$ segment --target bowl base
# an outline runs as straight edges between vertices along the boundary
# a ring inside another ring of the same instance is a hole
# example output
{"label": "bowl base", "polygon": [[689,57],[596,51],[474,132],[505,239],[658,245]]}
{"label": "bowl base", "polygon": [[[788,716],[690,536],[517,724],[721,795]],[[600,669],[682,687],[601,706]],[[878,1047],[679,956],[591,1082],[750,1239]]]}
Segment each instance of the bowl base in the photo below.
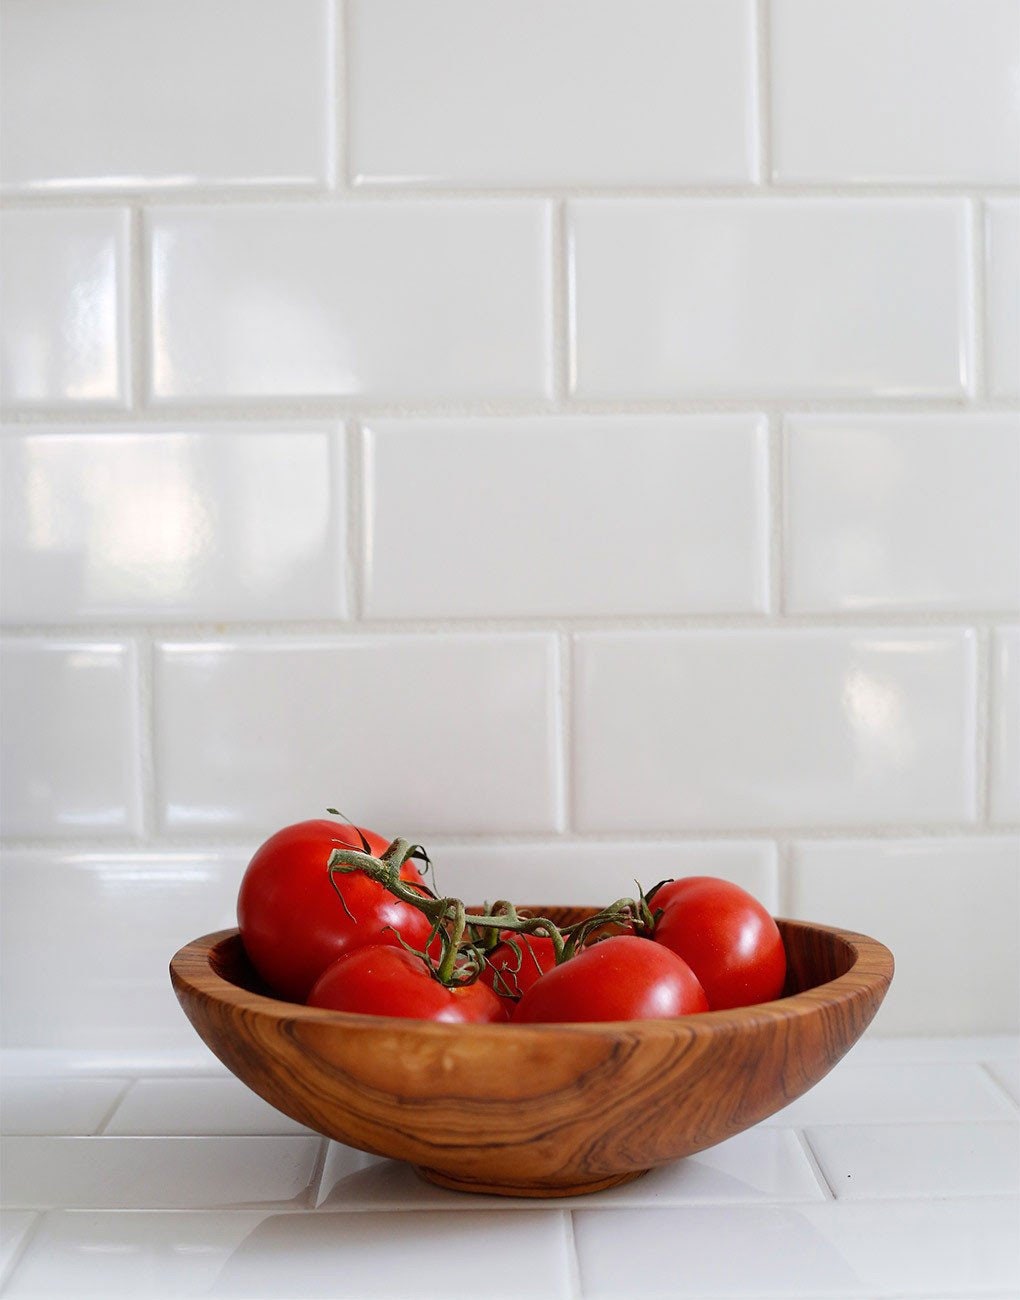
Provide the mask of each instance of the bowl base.
{"label": "bowl base", "polygon": [[585,1195],[631,1182],[645,1174],[648,1170],[640,1170],[589,1181],[564,1184],[537,1183],[524,1185],[499,1183],[461,1178],[422,1166],[412,1166],[416,1174],[425,1181],[451,1190],[496,1196],[534,1198],[558,1198]]}

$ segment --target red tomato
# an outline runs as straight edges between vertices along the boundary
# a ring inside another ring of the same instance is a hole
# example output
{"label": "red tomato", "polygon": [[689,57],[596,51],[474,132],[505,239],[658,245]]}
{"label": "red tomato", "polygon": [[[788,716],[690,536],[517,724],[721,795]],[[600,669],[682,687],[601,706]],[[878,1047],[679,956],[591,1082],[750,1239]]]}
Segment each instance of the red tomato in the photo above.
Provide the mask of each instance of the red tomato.
{"label": "red tomato", "polygon": [[634,936],[618,936],[596,943],[545,974],[525,993],[511,1017],[516,1022],[537,1023],[671,1018],[707,1010],[709,1006],[697,978],[683,960],[651,940]]}
{"label": "red tomato", "polygon": [[671,881],[660,889],[651,901],[652,910],[664,909],[654,929],[654,939],[683,958],[699,978],[713,1011],[768,1001],[780,996],[785,982],[786,956],[778,927],[765,908],[748,892],[726,880],[700,876]]}
{"label": "red tomato", "polygon": [[[488,962],[478,978],[503,996],[524,993],[543,975],[555,966],[555,949],[551,939],[543,935],[529,935],[503,930],[500,941],[488,955]],[[517,946],[516,952],[511,942]]]}
{"label": "red tomato", "polygon": [[318,978],[307,999],[308,1005],[345,1012],[436,1021],[447,1023],[477,1023],[502,1021],[508,1017],[507,1004],[481,982],[449,988],[434,978],[423,961],[405,950],[389,946],[365,946],[333,962]]}
{"label": "red tomato", "polygon": [[[335,875],[336,889],[326,868],[330,853],[335,846],[363,851],[358,829],[328,820],[310,820],[279,830],[256,851],[242,879],[237,902],[237,919],[244,947],[256,971],[280,997],[302,1002],[319,974],[345,952],[368,943],[397,945],[396,935],[383,927],[392,926],[411,946],[424,949],[431,927],[423,913],[390,895],[383,887],[360,872]],[[374,854],[382,853],[389,843],[370,831],[362,831]]]}

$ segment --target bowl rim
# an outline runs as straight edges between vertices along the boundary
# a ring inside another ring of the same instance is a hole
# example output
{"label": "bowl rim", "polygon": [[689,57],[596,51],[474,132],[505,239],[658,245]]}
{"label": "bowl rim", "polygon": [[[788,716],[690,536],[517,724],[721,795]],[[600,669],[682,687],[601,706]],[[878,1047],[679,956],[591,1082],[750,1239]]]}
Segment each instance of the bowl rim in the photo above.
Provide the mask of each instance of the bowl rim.
{"label": "bowl rim", "polygon": [[791,918],[776,917],[779,928],[825,934],[851,948],[851,963],[841,975],[805,990],[767,1002],[667,1019],[516,1024],[507,1022],[457,1024],[335,1011],[287,1001],[251,991],[223,977],[213,967],[213,953],[241,940],[237,927],[210,932],[185,944],[172,958],[168,967],[177,996],[185,993],[279,1021],[338,1028],[360,1033],[410,1031],[429,1037],[458,1040],[468,1033],[476,1044],[480,1037],[491,1036],[505,1040],[508,1033],[519,1041],[527,1036],[563,1033],[616,1037],[623,1031],[632,1036],[636,1030],[654,1038],[714,1030],[738,1032],[757,1021],[793,1020],[828,1007],[883,996],[894,975],[894,956],[884,944],[860,932]]}

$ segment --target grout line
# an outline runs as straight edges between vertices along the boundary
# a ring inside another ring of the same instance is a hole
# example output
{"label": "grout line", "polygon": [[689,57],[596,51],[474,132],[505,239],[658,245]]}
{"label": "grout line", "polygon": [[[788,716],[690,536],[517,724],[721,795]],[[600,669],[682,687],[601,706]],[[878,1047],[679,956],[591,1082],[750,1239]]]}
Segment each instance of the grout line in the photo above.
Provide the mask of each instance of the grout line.
{"label": "grout line", "polygon": [[558,403],[569,399],[575,380],[573,360],[574,353],[572,335],[572,278],[569,233],[565,202],[559,201],[551,206],[551,225],[552,361],[553,398]]}
{"label": "grout line", "polygon": [[970,317],[970,331],[972,346],[971,362],[972,368],[971,383],[972,395],[976,400],[988,395],[986,348],[986,307],[984,230],[985,206],[980,199],[974,198],[970,205],[970,267],[971,291],[968,306]]}
{"label": "grout line", "polygon": [[[1020,829],[1020,823],[981,827],[972,823],[926,824],[847,825],[831,823],[823,826],[657,827],[635,830],[625,827],[599,831],[557,831],[553,826],[543,832],[464,832],[440,828],[426,837],[437,851],[447,848],[543,849],[582,848],[600,845],[619,847],[665,847],[710,844],[754,845],[763,842],[786,843],[792,851],[795,842],[850,841],[856,843],[896,843],[906,840],[960,840],[975,844],[1010,842]],[[218,852],[251,856],[251,836],[264,834],[264,827],[236,828],[220,833],[209,827],[200,832],[165,832],[144,845],[145,852],[173,856]],[[44,838],[4,837],[0,841],[6,852],[61,854],[78,851],[135,859],[139,846],[130,837],[94,836],[48,836]]]}
{"label": "grout line", "polygon": [[31,1207],[27,1212],[34,1214],[35,1218],[24,1234],[17,1247],[4,1264],[0,1264],[0,1291],[7,1293],[8,1285],[13,1278],[20,1264],[21,1260],[25,1257],[32,1242],[39,1232],[45,1215],[49,1207]]}
{"label": "grout line", "polygon": [[768,612],[772,618],[785,619],[787,608],[787,585],[785,545],[786,525],[785,427],[781,416],[768,416],[768,423],[768,488]]}
{"label": "grout line", "polygon": [[[777,408],[775,394],[758,393],[741,395],[697,394],[666,399],[572,399],[565,405],[548,398],[472,400],[442,399],[423,401],[373,401],[355,396],[292,398],[232,399],[210,402],[162,402],[145,408],[144,418],[151,427],[250,421],[314,421],[378,417],[463,419],[589,416],[598,417],[711,416],[717,414],[759,415]],[[1006,397],[970,399],[963,393],[946,397],[821,395],[794,395],[782,401],[782,410],[790,414],[831,414],[881,418],[891,415],[933,415],[969,417],[979,414],[1016,415],[1016,400]],[[95,425],[136,425],[140,413],[98,403],[69,410],[65,407],[3,407],[0,416],[8,426],[70,426],[80,430]]]}
{"label": "grout line", "polygon": [[[720,198],[753,199],[768,202],[783,198],[900,199],[908,201],[974,197],[974,185],[961,182],[930,183],[866,182],[823,180],[762,183],[746,181],[651,185],[450,186],[366,180],[347,190],[330,190],[315,182],[213,182],[198,186],[186,184],[156,184],[105,190],[83,188],[0,194],[0,210],[83,207],[120,207],[133,204],[164,206],[221,204],[228,206],[249,203],[286,205],[295,203],[340,204],[371,202],[450,201],[481,202],[585,198],[628,200],[664,199],[691,200]],[[1020,186],[1009,183],[981,183],[982,195],[997,197],[1020,197]],[[348,45],[349,23],[342,22],[341,46]],[[337,87],[348,98],[349,86]]]}
{"label": "grout line", "polygon": [[329,1138],[323,1136],[309,1178],[308,1184],[305,1190],[305,1201],[309,1208],[316,1209],[321,1191],[321,1184],[330,1143]]}
{"label": "grout line", "polygon": [[567,1279],[569,1300],[584,1300],[579,1253],[577,1244],[574,1220],[572,1210],[567,1209],[563,1211],[564,1219],[564,1230],[566,1239],[567,1263]]}
{"label": "grout line", "polygon": [[975,633],[975,681],[974,712],[975,717],[973,758],[974,768],[974,808],[978,824],[988,828],[990,804],[990,721],[991,638],[987,628],[976,628]]}
{"label": "grout line", "polygon": [[102,1117],[92,1136],[101,1136],[105,1134],[109,1124],[128,1094],[140,1080],[136,1077],[126,1080],[123,1087],[119,1090],[116,1096]]}
{"label": "grout line", "polygon": [[[992,824],[993,744],[996,701],[995,678],[995,641],[994,628],[978,631],[976,703],[977,715],[976,719],[977,771],[975,800],[978,823],[982,829],[996,829]],[[987,644],[982,645],[982,636]]]}
{"label": "grout line", "polygon": [[834,1190],[825,1175],[812,1148],[805,1131],[800,1128],[792,1130],[819,1185],[827,1200],[835,1202],[837,1199]]}
{"label": "grout line", "polygon": [[753,612],[707,614],[620,615],[530,616],[451,616],[427,618],[365,618],[356,626],[339,626],[335,620],[285,619],[270,623],[223,619],[153,624],[136,621],[29,624],[5,623],[2,634],[11,640],[43,638],[50,639],[99,640],[149,634],[161,641],[204,639],[217,644],[282,639],[291,642],[306,640],[382,639],[404,635],[518,638],[563,632],[592,636],[624,632],[642,636],[725,633],[754,633],[775,635],[782,631],[845,633],[866,632],[895,636],[944,631],[968,632],[983,624],[1016,623],[1015,612],[1005,610],[958,613],[928,613],[898,610],[884,614],[861,611],[792,614],[781,618]]}
{"label": "grout line", "polygon": [[355,421],[345,425],[341,434],[345,480],[346,527],[345,534],[345,573],[347,593],[347,618],[356,622],[363,618],[367,568],[370,544],[365,535],[368,526],[367,505],[369,487],[365,480],[367,469],[364,454],[364,435],[359,423]]}
{"label": "grout line", "polygon": [[124,413],[126,418],[136,417],[148,402],[148,367],[151,348],[147,313],[149,302],[149,283],[147,251],[143,209],[136,207],[130,210],[127,324],[128,328],[127,351],[129,360],[128,369],[129,398],[128,409]]}
{"label": "grout line", "polygon": [[987,1061],[978,1061],[977,1063],[998,1094],[1005,1098],[1013,1110],[1020,1108],[1020,1104],[1000,1079],[994,1073],[990,1067],[991,1063]]}
{"label": "grout line", "polygon": [[559,801],[559,813],[558,820],[561,834],[571,832],[576,824],[576,813],[574,779],[576,750],[574,734],[574,713],[573,700],[574,678],[574,651],[573,638],[569,632],[561,632],[558,643],[559,675],[558,709]]}
{"label": "grout line", "polygon": [[789,840],[784,837],[778,837],[776,841],[777,869],[778,880],[777,889],[777,914],[786,917],[793,916],[793,846]]}
{"label": "grout line", "polygon": [[137,639],[139,756],[138,764],[141,831],[142,840],[147,843],[155,839],[157,831],[156,749],[155,696],[155,645],[152,635],[142,635]]}
{"label": "grout line", "polygon": [[772,126],[771,8],[770,0],[758,0],[756,12],[756,33],[755,66],[757,138],[757,180],[762,186],[771,187],[774,183],[773,169]]}
{"label": "grout line", "polygon": [[334,192],[345,196],[351,191],[350,128],[351,116],[350,71],[348,57],[350,47],[351,17],[345,0],[333,0],[329,7],[332,54],[329,71],[332,108],[330,119],[331,137],[329,181]]}

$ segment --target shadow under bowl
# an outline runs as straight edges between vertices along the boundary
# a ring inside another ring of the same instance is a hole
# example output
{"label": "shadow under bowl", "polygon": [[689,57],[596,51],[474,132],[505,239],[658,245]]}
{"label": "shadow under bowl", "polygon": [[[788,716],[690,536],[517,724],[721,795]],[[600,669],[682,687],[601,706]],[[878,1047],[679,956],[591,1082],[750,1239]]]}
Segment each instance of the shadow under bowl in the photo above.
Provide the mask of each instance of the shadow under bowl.
{"label": "shadow under bowl", "polygon": [[[861,1036],[881,1003],[893,975],[893,954],[876,940],[839,928],[779,919],[789,964],[785,996],[767,1003],[673,1019],[553,1025],[456,1025],[340,1013],[281,1001],[267,993],[247,960],[237,929],[220,931],[189,942],[170,961],[171,980],[183,1009],[205,1043],[234,1074],[277,1109],[323,1135],[367,1152],[408,1161],[429,1181],[460,1190],[515,1196],[554,1197],[594,1192],[633,1179],[649,1169],[715,1145],[774,1113],[815,1085]],[[530,908],[564,926],[590,913],[590,908]]]}

